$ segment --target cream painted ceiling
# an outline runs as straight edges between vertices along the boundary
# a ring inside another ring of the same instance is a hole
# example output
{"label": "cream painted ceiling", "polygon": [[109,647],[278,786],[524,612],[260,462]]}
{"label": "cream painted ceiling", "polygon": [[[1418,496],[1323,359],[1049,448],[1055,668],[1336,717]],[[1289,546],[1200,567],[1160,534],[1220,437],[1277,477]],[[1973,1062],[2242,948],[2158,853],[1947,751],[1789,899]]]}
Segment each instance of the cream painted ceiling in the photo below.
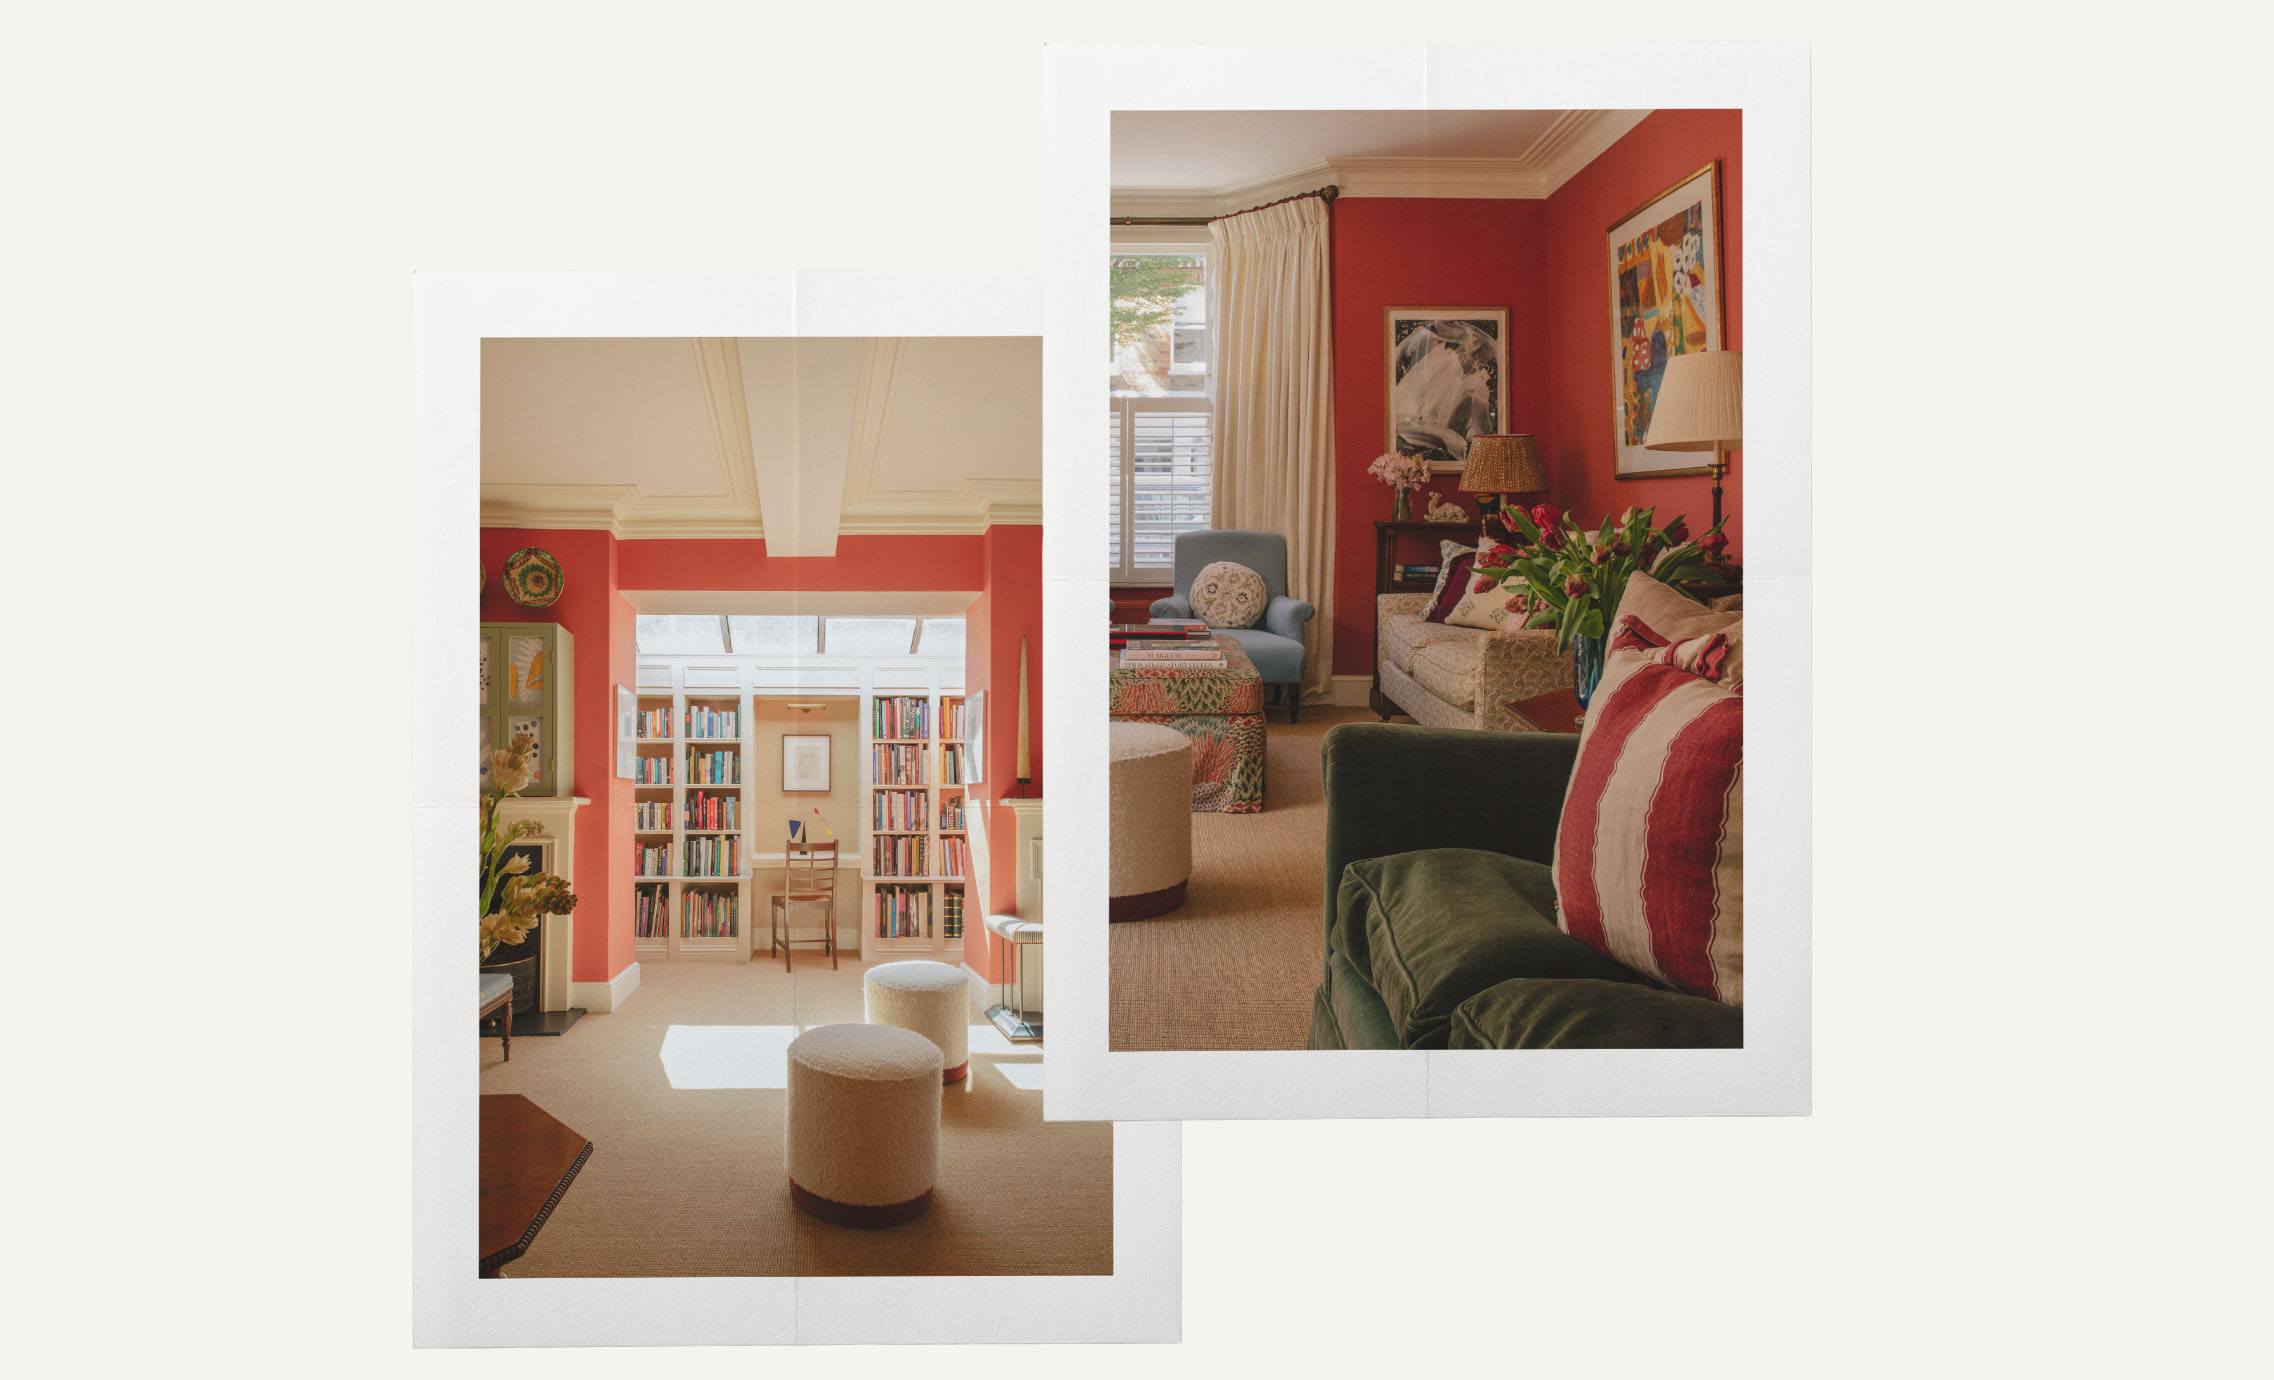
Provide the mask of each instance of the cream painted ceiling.
{"label": "cream painted ceiling", "polygon": [[926,338],[830,339],[496,339],[484,341],[482,363],[482,520],[486,526],[604,527],[622,536],[765,536],[772,555],[832,555],[840,533],[978,532],[991,523],[1041,521],[1040,340],[1033,338]]}
{"label": "cream painted ceiling", "polygon": [[1111,179],[1116,213],[1213,214],[1332,181],[1351,196],[1475,196],[1544,197],[1643,118],[1647,111],[1519,110],[1250,110],[1246,111],[1116,111],[1111,118]]}

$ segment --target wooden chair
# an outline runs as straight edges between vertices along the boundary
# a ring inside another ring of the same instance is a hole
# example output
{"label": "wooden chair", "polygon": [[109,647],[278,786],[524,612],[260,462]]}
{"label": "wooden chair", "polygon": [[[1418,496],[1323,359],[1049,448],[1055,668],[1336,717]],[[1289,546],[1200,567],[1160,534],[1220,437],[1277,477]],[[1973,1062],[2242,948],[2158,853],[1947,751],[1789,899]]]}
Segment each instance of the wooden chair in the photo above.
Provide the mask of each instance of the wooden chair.
{"label": "wooden chair", "polygon": [[[832,969],[838,968],[835,913],[835,879],[839,856],[839,840],[820,841],[788,842],[783,889],[771,898],[769,955],[780,952],[787,972],[791,964],[790,948],[794,942],[821,943],[828,953]],[[790,936],[791,908],[799,904],[821,906],[824,919],[824,935],[818,940],[794,941]]]}

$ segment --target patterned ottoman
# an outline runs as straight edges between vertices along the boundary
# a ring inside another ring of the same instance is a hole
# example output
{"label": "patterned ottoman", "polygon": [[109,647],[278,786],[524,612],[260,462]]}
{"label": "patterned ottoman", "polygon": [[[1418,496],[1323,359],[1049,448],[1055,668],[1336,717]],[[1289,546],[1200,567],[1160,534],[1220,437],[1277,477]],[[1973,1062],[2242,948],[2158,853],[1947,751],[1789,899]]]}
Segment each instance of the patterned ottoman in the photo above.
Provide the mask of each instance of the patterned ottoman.
{"label": "patterned ottoman", "polygon": [[1264,809],[1265,775],[1265,736],[1262,683],[1254,663],[1234,639],[1221,637],[1226,667],[1195,668],[1174,666],[1125,667],[1109,653],[1109,715],[1115,721],[1161,724],[1173,728],[1193,740],[1192,809],[1197,812],[1256,813]]}

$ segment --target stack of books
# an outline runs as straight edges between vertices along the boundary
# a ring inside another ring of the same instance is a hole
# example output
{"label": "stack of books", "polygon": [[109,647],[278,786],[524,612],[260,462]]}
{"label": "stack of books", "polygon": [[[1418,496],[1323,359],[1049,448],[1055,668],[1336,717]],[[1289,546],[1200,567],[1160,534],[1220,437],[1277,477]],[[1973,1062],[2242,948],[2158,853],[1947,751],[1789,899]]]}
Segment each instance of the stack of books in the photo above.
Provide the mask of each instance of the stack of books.
{"label": "stack of books", "polygon": [[1223,649],[1213,637],[1134,641],[1120,649],[1119,664],[1124,669],[1171,667],[1194,669],[1224,668],[1228,665]]}
{"label": "stack of books", "polygon": [[1421,563],[1419,564],[1399,564],[1394,567],[1394,577],[1399,583],[1434,583],[1440,567],[1434,563]]}
{"label": "stack of books", "polygon": [[1160,620],[1143,624],[1113,624],[1109,630],[1109,647],[1117,651],[1131,645],[1151,645],[1157,643],[1207,639],[1211,630],[1201,620]]}

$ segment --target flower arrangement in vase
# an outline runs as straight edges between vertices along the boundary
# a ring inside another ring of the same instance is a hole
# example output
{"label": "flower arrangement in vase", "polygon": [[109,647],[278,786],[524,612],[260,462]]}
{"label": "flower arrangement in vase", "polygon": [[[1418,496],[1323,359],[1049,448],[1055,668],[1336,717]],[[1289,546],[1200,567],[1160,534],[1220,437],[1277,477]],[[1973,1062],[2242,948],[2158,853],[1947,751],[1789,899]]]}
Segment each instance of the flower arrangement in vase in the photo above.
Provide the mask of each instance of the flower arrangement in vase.
{"label": "flower arrangement in vase", "polygon": [[1428,463],[1420,457],[1392,451],[1379,456],[1367,466],[1367,473],[1392,489],[1394,494],[1393,521],[1409,521],[1412,517],[1412,494],[1424,486],[1430,473]]}
{"label": "flower arrangement in vase", "polygon": [[1726,544],[1718,524],[1701,539],[1690,538],[1685,518],[1678,517],[1661,529],[1651,526],[1655,508],[1629,508],[1591,533],[1555,506],[1543,503],[1526,510],[1511,505],[1487,521],[1487,533],[1497,524],[1506,537],[1486,545],[1476,556],[1473,592],[1481,594],[1512,578],[1526,586],[1508,600],[1509,611],[1526,615],[1522,627],[1556,630],[1558,651],[1573,652],[1575,695],[1584,710],[1601,675],[1604,639],[1629,579],[1639,570],[1677,588],[1707,575],[1708,552]]}
{"label": "flower arrangement in vase", "polygon": [[522,943],[545,915],[566,915],[573,910],[578,901],[563,878],[551,873],[533,873],[527,853],[511,853],[512,846],[539,829],[538,821],[524,819],[500,827],[499,816],[503,800],[524,790],[537,776],[533,737],[525,733],[513,735],[510,746],[492,752],[489,784],[484,788],[480,845],[482,886],[479,915],[480,958],[486,959],[500,946]]}

